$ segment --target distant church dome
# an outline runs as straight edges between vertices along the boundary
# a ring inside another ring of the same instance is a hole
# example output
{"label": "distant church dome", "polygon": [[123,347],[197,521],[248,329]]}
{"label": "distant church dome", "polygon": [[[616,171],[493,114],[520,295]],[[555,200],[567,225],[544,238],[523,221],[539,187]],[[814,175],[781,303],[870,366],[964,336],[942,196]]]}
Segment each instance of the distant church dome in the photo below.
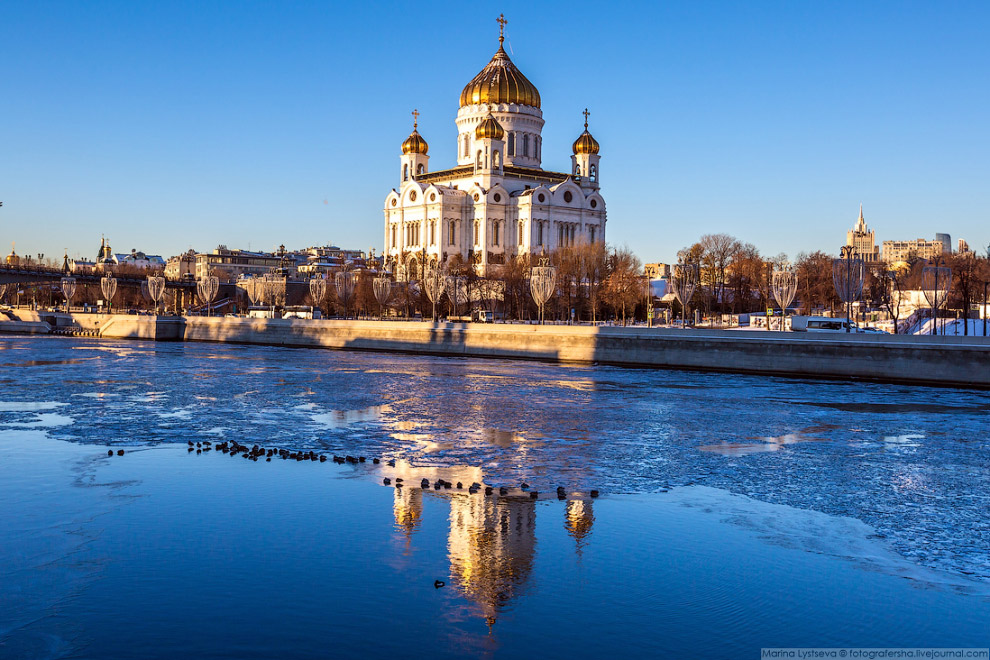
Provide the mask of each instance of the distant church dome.
{"label": "distant church dome", "polygon": [[502,127],[494,117],[490,111],[483,121],[479,124],[475,130],[475,139],[485,139],[487,138],[499,140],[503,139],[504,135],[504,131]]}
{"label": "distant church dome", "polygon": [[12,246],[12,251],[6,258],[6,264],[11,266],[15,266],[19,265],[20,260],[18,256]]}
{"label": "distant church dome", "polygon": [[[460,96],[460,107],[482,104],[517,104],[540,108],[541,100],[537,89],[519,70],[512,62],[502,46],[505,37],[500,33],[499,47],[492,59],[463,89]],[[500,21],[503,28],[504,21]]]}

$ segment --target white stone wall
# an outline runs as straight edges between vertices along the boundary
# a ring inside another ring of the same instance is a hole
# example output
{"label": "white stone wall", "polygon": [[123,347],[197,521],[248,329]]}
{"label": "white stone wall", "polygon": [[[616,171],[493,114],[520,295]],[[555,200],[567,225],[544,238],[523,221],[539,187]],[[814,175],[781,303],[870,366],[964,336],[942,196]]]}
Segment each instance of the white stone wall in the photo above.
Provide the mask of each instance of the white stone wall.
{"label": "white stone wall", "polygon": [[[486,189],[470,179],[453,180],[442,185],[429,185],[412,181],[389,194],[385,204],[385,254],[400,261],[415,252],[418,262],[425,248],[427,258],[445,259],[459,253],[466,262],[474,254],[482,272],[491,259],[502,261],[515,254],[550,252],[556,249],[605,240],[606,213],[604,200],[598,191],[586,189],[571,181],[548,187],[534,180],[527,184],[514,179],[511,183],[516,190],[509,190],[498,177],[492,177],[493,185]],[[454,242],[450,241],[451,222],[454,229]]]}

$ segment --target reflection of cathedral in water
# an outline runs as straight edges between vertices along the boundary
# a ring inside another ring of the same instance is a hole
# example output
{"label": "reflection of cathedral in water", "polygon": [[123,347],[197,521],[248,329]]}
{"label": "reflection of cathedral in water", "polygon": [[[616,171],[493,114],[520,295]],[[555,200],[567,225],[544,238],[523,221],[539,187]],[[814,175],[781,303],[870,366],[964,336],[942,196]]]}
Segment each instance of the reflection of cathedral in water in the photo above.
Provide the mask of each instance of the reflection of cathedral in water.
{"label": "reflection of cathedral in water", "polygon": [[[532,571],[536,550],[536,515],[538,502],[526,496],[499,497],[479,494],[471,495],[465,491],[424,489],[412,485],[395,489],[393,507],[396,528],[409,545],[413,534],[422,523],[424,512],[424,497],[430,496],[450,502],[449,533],[447,543],[451,581],[471,601],[478,605],[489,627],[495,623],[499,613],[521,594]],[[569,500],[564,507],[564,529],[575,539],[578,555],[586,542],[594,522],[592,502],[587,500]],[[465,486],[475,480],[481,481],[479,470],[470,469],[463,472],[471,478],[460,477]],[[455,469],[441,468],[447,480],[456,481]],[[407,483],[412,480],[412,469],[400,464],[398,471],[408,474]],[[552,502],[543,504],[545,511],[553,511],[559,503]]]}
{"label": "reflection of cathedral in water", "polygon": [[480,606],[489,626],[493,625],[500,609],[508,603],[523,587],[530,574],[535,554],[536,538],[536,502],[529,498],[451,497],[450,526],[448,549],[451,566],[451,576],[468,598]]}
{"label": "reflection of cathedral in water", "polygon": [[414,488],[394,488],[393,512],[396,526],[406,538],[408,544],[411,540],[412,534],[419,525],[423,515],[423,490]]}
{"label": "reflection of cathedral in water", "polygon": [[586,538],[590,535],[594,520],[594,516],[592,508],[592,502],[589,500],[571,500],[567,502],[565,518],[565,527],[570,535],[575,539],[577,552],[580,553],[584,546]]}

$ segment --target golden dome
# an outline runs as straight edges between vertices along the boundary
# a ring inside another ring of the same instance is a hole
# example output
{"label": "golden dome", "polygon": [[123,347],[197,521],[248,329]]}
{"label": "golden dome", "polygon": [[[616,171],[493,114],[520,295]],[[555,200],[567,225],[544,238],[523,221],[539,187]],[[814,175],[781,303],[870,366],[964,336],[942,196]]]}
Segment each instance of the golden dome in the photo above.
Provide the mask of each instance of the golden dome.
{"label": "golden dome", "polygon": [[422,136],[418,132],[414,123],[414,130],[406,140],[402,144],[402,153],[405,154],[416,153],[426,155],[428,151],[428,144]]}
{"label": "golden dome", "polygon": [[487,138],[499,140],[503,139],[504,135],[504,130],[494,117],[490,111],[485,118],[477,127],[475,131],[475,139],[485,139]]}
{"label": "golden dome", "polygon": [[589,154],[598,154],[601,147],[588,130],[588,117],[590,113],[587,108],[583,112],[585,118],[584,127],[584,131],[572,145],[574,155]]}
{"label": "golden dome", "polygon": [[600,149],[600,145],[586,129],[573,144],[573,153],[577,155],[582,154],[598,154]]}
{"label": "golden dome", "polygon": [[600,149],[600,145],[590,133],[586,122],[584,131],[572,145],[574,155],[587,154],[598,154]]}
{"label": "golden dome", "polygon": [[518,104],[540,108],[541,100],[537,89],[519,70],[511,61],[502,46],[500,36],[500,46],[490,62],[464,87],[460,96],[460,107],[481,104]]}
{"label": "golden dome", "polygon": [[12,251],[6,258],[6,264],[8,265],[15,266],[19,265],[19,258],[12,246]]}

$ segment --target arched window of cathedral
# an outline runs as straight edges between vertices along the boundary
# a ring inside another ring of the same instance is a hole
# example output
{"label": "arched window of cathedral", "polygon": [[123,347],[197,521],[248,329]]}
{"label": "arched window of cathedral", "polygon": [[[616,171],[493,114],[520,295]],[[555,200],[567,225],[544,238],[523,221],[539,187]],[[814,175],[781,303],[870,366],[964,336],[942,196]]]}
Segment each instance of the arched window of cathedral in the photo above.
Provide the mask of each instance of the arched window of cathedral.
{"label": "arched window of cathedral", "polygon": [[417,172],[416,170],[417,175],[421,175],[425,172],[425,168],[423,164],[419,164],[417,167]]}
{"label": "arched window of cathedral", "polygon": [[455,221],[451,220],[449,224],[448,243],[450,245],[455,245]]}
{"label": "arched window of cathedral", "polygon": [[431,221],[429,228],[429,242],[432,247],[435,243],[435,221]]}
{"label": "arched window of cathedral", "polygon": [[492,245],[497,247],[499,244],[499,221],[494,221],[492,225]]}
{"label": "arched window of cathedral", "polygon": [[482,169],[483,167],[483,154],[481,150],[478,150],[476,160],[476,169]]}
{"label": "arched window of cathedral", "polygon": [[529,157],[530,153],[530,141],[529,134],[523,134],[523,149],[522,149],[524,157]]}
{"label": "arched window of cathedral", "polygon": [[469,135],[465,132],[463,139],[463,155],[465,158],[469,156],[470,143],[469,142]]}
{"label": "arched window of cathedral", "polygon": [[408,164],[404,164],[403,167],[403,181],[408,181],[409,177],[409,168]]}
{"label": "arched window of cathedral", "polygon": [[517,243],[519,246],[523,246],[524,242],[523,241],[524,223],[520,220],[518,224],[518,228]]}
{"label": "arched window of cathedral", "polygon": [[575,163],[574,168],[574,172],[572,173],[576,176],[580,176],[581,174],[581,168],[579,163]]}
{"label": "arched window of cathedral", "polygon": [[589,243],[594,244],[595,242],[595,228],[590,226],[589,231]]}
{"label": "arched window of cathedral", "polygon": [[543,222],[540,222],[538,225],[537,245],[542,246],[544,242],[544,229]]}
{"label": "arched window of cathedral", "polygon": [[493,169],[498,170],[501,166],[501,159],[499,151],[495,150],[493,153]]}
{"label": "arched window of cathedral", "polygon": [[394,248],[396,247],[396,232],[397,228],[394,224],[391,228],[391,247]]}
{"label": "arched window of cathedral", "polygon": [[511,157],[515,156],[515,133],[509,132],[507,139],[507,156]]}
{"label": "arched window of cathedral", "polygon": [[534,138],[535,144],[535,157],[540,160],[541,157],[541,151],[542,141],[541,137],[537,136]]}
{"label": "arched window of cathedral", "polygon": [[474,245],[477,246],[479,245],[480,235],[480,222],[476,220],[474,223]]}
{"label": "arched window of cathedral", "polygon": [[596,165],[592,164],[590,167],[590,180],[593,182],[597,181],[597,170]]}

